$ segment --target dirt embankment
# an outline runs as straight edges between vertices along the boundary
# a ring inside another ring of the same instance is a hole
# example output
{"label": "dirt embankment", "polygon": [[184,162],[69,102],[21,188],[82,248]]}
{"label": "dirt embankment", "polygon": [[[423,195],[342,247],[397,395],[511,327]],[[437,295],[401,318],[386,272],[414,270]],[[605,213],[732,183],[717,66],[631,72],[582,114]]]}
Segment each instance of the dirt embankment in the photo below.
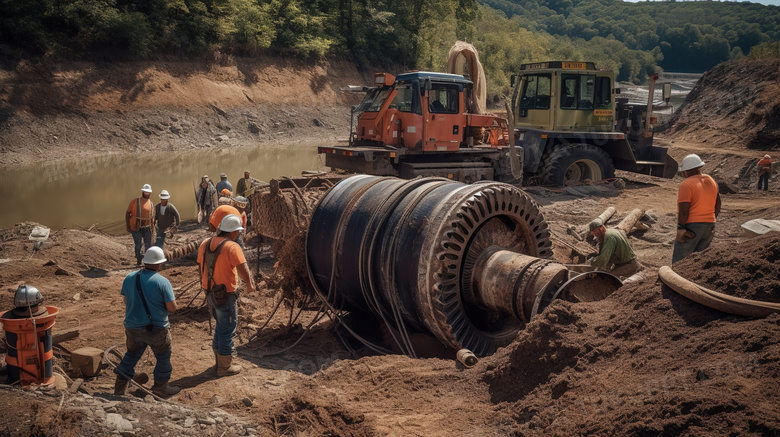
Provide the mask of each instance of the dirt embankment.
{"label": "dirt embankment", "polygon": [[664,135],[675,136],[678,140],[711,144],[724,143],[765,151],[780,149],[780,60],[755,60],[744,59],[720,64],[703,75],[691,91],[671,122],[672,126]]}
{"label": "dirt embankment", "polygon": [[362,85],[370,82],[351,63],[337,61],[308,65],[293,60],[224,58],[212,64],[189,62],[142,62],[101,65],[88,63],[56,64],[22,62],[0,70],[0,165],[48,161],[68,157],[89,157],[102,154],[226,147],[277,143],[292,138],[317,138],[317,128],[330,128],[348,137],[349,106],[361,97],[338,90],[348,84]]}

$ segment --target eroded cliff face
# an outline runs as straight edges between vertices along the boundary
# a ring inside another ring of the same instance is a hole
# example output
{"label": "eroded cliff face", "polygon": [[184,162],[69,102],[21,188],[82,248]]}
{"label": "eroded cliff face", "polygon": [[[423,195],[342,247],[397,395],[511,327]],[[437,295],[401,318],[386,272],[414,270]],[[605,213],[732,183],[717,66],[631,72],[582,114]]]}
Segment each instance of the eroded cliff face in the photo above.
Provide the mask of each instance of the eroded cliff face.
{"label": "eroded cliff face", "polygon": [[780,147],[780,60],[757,60],[742,59],[721,64],[704,74],[690,93],[673,120],[673,126],[664,134],[678,136],[683,140],[704,142],[716,145],[720,142],[729,142],[735,144],[744,144],[748,149],[774,150]]}
{"label": "eroded cliff face", "polygon": [[338,135],[348,137],[349,106],[362,96],[339,91],[341,87],[351,84],[363,85],[368,83],[354,65],[346,62],[326,62],[307,64],[292,60],[274,58],[249,60],[229,58],[212,64],[189,62],[147,62],[100,65],[88,63],[59,64],[55,65],[20,63],[11,70],[0,70],[0,165],[36,162],[53,159],[92,156],[96,154],[253,145],[285,138],[319,138]]}

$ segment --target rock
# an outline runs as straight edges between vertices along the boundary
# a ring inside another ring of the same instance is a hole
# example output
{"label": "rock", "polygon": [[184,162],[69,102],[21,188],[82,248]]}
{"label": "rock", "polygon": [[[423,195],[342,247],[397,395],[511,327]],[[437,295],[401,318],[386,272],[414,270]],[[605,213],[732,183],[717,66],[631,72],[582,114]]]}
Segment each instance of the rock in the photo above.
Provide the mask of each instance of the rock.
{"label": "rock", "polygon": [[185,428],[189,428],[193,426],[194,425],[196,421],[195,419],[191,417],[187,417],[185,420],[184,425]]}
{"label": "rock", "polygon": [[81,297],[80,294],[81,293],[77,293],[71,298],[75,301],[79,301]]}
{"label": "rock", "polygon": [[73,369],[78,371],[82,375],[90,377],[97,375],[103,354],[103,351],[97,348],[91,347],[84,347],[72,352],[71,357],[71,365]]}
{"label": "rock", "polygon": [[64,376],[56,372],[52,372],[55,379],[52,387],[58,390],[67,390],[68,386],[67,381]]}
{"label": "rock", "polygon": [[114,413],[110,413],[106,415],[105,424],[110,428],[115,429],[120,432],[128,431],[132,431],[133,427],[130,421],[123,418],[120,414]]}
{"label": "rock", "polygon": [[242,401],[243,404],[248,407],[252,406],[253,404],[252,400],[248,398],[243,398]]}
{"label": "rock", "polygon": [[261,129],[257,124],[253,122],[249,122],[248,125],[248,129],[250,133],[257,134],[261,133]]}
{"label": "rock", "polygon": [[207,416],[199,419],[198,418],[198,422],[205,425],[214,425],[216,424],[216,420],[210,417]]}

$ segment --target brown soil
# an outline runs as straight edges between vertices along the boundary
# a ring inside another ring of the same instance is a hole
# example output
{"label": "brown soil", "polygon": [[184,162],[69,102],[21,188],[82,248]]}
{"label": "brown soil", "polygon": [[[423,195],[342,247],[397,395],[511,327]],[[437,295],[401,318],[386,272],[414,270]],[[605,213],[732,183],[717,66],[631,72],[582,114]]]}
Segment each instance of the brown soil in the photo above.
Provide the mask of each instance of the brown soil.
{"label": "brown soil", "polygon": [[[305,331],[317,316],[318,303],[296,301],[260,280],[259,291],[241,296],[237,362],[245,369],[240,375],[217,379],[213,373],[209,317],[197,288],[197,268],[191,256],[172,261],[162,272],[172,282],[181,310],[172,315],[174,383],[184,389],[167,404],[112,396],[113,375],[108,371],[86,381],[80,393],[0,388],[0,435],[107,435],[115,429],[106,415],[119,414],[131,424],[133,435],[415,435],[777,435],[780,431],[778,368],[780,316],[757,320],[724,314],[696,304],[666,288],[654,279],[658,267],[669,264],[675,230],[677,178],[669,180],[618,172],[623,184],[601,184],[569,190],[527,189],[541,205],[552,232],[555,258],[573,263],[577,254],[595,249],[566,232],[572,226],[579,230],[610,205],[618,210],[608,225],[612,226],[634,208],[645,209],[650,230],[630,233],[630,241],[645,267],[645,281],[625,286],[603,301],[579,304],[557,301],[526,326],[513,343],[467,370],[449,354],[420,360],[401,356],[374,356],[367,350],[346,348],[327,316]],[[161,120],[202,120],[186,135],[204,139],[223,129],[208,121],[219,118],[210,103],[229,114],[260,110],[248,101],[260,102],[268,120],[295,119],[285,112],[294,104],[299,115],[325,111],[319,104],[346,106],[332,88],[359,75],[345,67],[291,67],[285,62],[245,66],[234,60],[209,69],[183,65],[26,67],[3,73],[2,101],[11,112],[1,129],[2,164],[40,160],[29,144],[51,138],[53,129],[69,132],[67,144],[41,141],[42,151],[52,156],[136,151],[149,138],[157,145],[169,144],[170,135],[141,137],[144,141],[121,143],[81,128],[105,123],[133,138],[136,122],[153,114]],[[61,308],[54,332],[79,327],[80,337],[63,343],[69,351],[85,346],[123,349],[121,281],[132,268],[132,238],[71,229],[58,230],[37,252],[27,237],[34,224],[22,223],[0,232],[0,308],[11,309],[14,289],[22,282],[37,286],[48,304]],[[719,119],[719,130],[669,131],[657,137],[677,160],[694,151],[708,163],[704,168],[726,187],[713,246],[674,265],[679,274],[713,290],[749,298],[780,302],[777,261],[780,239],[776,233],[752,239],[742,238],[740,224],[754,218],[776,219],[780,202],[774,176],[769,193],[755,191],[755,161],[764,153],[746,149],[758,135],[748,141],[724,140],[719,131],[743,129],[744,114],[717,106],[733,116]],[[266,244],[247,251],[253,272],[269,274],[275,262]],[[712,97],[704,87],[686,103],[687,110],[712,111]],[[171,245],[205,237],[204,230],[189,222]],[[75,378],[63,350],[57,350],[56,370]],[[128,81],[123,87],[99,86],[116,76]],[[155,359],[147,355],[137,368],[150,373]],[[347,116],[334,117],[334,128],[347,130]],[[299,124],[295,131],[305,136],[312,128]],[[319,79],[324,95],[311,91]],[[738,63],[728,74],[743,76]],[[712,90],[727,102],[725,91]]]}

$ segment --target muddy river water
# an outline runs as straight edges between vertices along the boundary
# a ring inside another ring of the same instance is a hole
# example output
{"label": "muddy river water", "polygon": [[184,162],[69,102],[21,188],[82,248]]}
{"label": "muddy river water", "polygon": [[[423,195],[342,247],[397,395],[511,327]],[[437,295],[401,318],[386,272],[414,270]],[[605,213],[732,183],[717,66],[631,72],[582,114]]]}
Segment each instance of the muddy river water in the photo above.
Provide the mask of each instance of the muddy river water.
{"label": "muddy river water", "polygon": [[234,188],[246,169],[250,170],[252,177],[266,181],[275,177],[300,175],[303,170],[317,170],[322,168],[315,144],[298,143],[284,147],[250,147],[136,154],[116,154],[84,159],[65,160],[34,165],[20,165],[4,168],[0,175],[3,203],[0,215],[0,228],[6,228],[23,221],[35,221],[56,230],[62,227],[88,227],[94,224],[106,233],[125,233],[124,215],[130,201],[140,195],[142,186],[147,183],[153,188],[152,201],[159,204],[159,193],[165,188],[171,195],[170,203],[174,204],[183,219],[196,218],[194,186],[205,173],[217,183],[220,173],[226,173]]}

